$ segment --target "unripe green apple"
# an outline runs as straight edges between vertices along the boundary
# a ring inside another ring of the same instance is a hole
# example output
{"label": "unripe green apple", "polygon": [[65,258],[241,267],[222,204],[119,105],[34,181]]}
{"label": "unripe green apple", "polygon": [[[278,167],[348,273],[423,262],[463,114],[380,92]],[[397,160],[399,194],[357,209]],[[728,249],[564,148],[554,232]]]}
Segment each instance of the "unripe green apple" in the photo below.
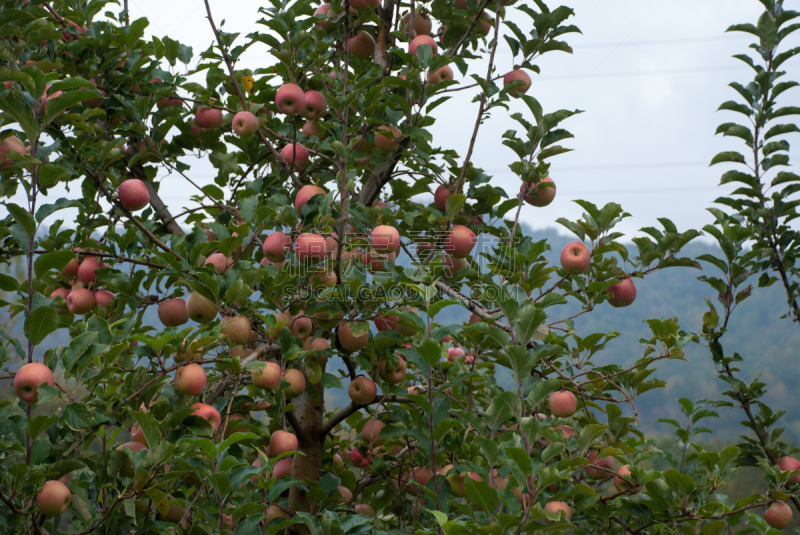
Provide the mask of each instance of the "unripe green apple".
{"label": "unripe green apple", "polygon": [[198,292],[193,292],[189,297],[186,304],[186,307],[189,318],[194,321],[201,324],[208,324],[217,316],[217,306]]}

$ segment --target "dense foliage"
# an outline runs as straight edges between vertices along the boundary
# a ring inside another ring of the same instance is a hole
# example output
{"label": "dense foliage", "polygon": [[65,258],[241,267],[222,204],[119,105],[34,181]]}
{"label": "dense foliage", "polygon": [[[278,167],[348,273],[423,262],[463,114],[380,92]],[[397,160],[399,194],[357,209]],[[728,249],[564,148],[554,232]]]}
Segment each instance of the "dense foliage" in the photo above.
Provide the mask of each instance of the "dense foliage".
{"label": "dense foliage", "polygon": [[[743,201],[725,203],[751,219],[718,214],[719,226],[704,229],[718,238],[727,258],[700,257],[724,271],[724,279],[706,278],[720,294],[725,320],[711,305],[701,335],[681,330],[675,318],[645,320],[651,332],[633,365],[594,363],[617,333],[576,332],[574,318],[632,304],[638,280],[664,268],[701,267],[680,252],[700,231],[680,231],[667,219],[636,238],[632,257],[614,226],[629,215],[614,202],[600,208],[583,200],[581,221],[558,220],[580,240],[565,247],[559,265],[546,261],[549,244],[521,233],[520,213],[552,202],[558,177],[550,178],[550,159],[570,149],[558,144],[573,137],[561,124],[578,111],[543,111],[529,79],[541,55],[569,52],[571,8],[518,3],[433,0],[429,3],[353,0],[336,5],[274,2],[260,10],[259,30],[245,36],[223,32],[206,0],[211,46],[200,54],[169,38],[145,40],[146,19],[132,20],[112,2],[2,0],[0,189],[8,214],[0,231],[3,260],[25,259],[25,280],[0,274],[0,289],[15,296],[1,306],[24,321],[24,341],[1,330],[0,359],[19,399],[0,406],[2,526],[15,533],[289,533],[441,532],[718,533],[728,526],[754,533],[789,522],[797,468],[773,427],[779,415],[757,399],[765,387],[736,381],[738,355],[727,357],[720,342],[735,305],[751,291],[733,292],[752,271],[781,272],[792,292],[790,187],[769,202],[760,186],[789,145],[762,146],[761,141],[798,130],[787,126],[763,132],[768,122],[795,109],[776,109],[779,45],[797,14],[769,1],[757,27],[735,27],[758,35],[765,67],[754,66],[758,85],[745,88],[756,133],[748,139],[734,124],[723,128],[771,157],[753,165],[761,210]],[[672,423],[683,446],[680,458],[658,451],[636,427],[636,397],[665,383],[653,376],[656,361],[685,358],[685,346],[708,344],[734,403],[744,408],[753,437],[717,452],[704,450],[695,439],[719,402],[679,400],[687,421]],[[503,141],[518,158],[510,167],[520,179],[519,195],[510,197],[471,161],[481,124],[523,103]],[[449,92],[471,88],[476,93],[474,134],[462,154],[439,148],[428,131]],[[731,503],[716,491],[738,466],[761,465],[770,491]],[[182,214],[159,197],[159,170],[189,187]],[[255,45],[268,47],[276,64],[254,72],[235,68],[238,57]],[[218,172],[212,185],[193,180],[188,155],[208,158]],[[37,354],[37,348],[57,329],[69,330],[69,344]],[[326,392],[346,388],[352,403],[342,408],[328,406]],[[442,313],[449,306],[472,314],[465,324],[447,324]],[[516,65],[496,65],[499,46],[510,48]],[[158,309],[158,328],[142,321],[150,307]],[[514,387],[505,389],[496,378],[507,369]],[[790,204],[772,220],[763,210]],[[757,234],[759,241],[752,253],[742,247]],[[64,185],[70,197],[54,198]]]}

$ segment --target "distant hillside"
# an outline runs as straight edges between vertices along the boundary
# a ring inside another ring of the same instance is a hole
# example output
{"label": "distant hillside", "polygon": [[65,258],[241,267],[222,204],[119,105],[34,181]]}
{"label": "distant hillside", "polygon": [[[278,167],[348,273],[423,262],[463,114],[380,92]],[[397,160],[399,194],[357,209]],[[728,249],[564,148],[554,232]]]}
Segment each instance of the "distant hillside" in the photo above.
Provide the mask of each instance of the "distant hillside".
{"label": "distant hillside", "polygon": [[[751,381],[760,374],[768,389],[767,401],[775,408],[787,411],[781,423],[787,427],[786,439],[800,443],[800,408],[794,406],[788,395],[800,379],[800,331],[787,319],[780,319],[786,310],[784,294],[778,285],[768,289],[755,289],[753,295],[736,310],[724,345],[727,352],[739,352],[745,360],[742,366],[744,380]],[[637,281],[638,294],[636,302],[628,308],[614,309],[606,304],[576,320],[576,327],[581,334],[615,331],[621,333],[595,360],[598,364],[605,362],[633,363],[644,351],[638,340],[650,337],[650,331],[642,319],[677,317],[683,330],[698,332],[701,328],[701,316],[707,309],[704,298],[716,299],[709,286],[697,280],[702,271],[686,268],[671,268]],[[654,423],[657,418],[676,417],[680,414],[676,400],[681,397],[693,399],[718,399],[725,386],[717,377],[709,351],[701,345],[687,347],[686,362],[674,361],[657,363],[657,376],[667,382],[667,388],[650,391],[637,400],[641,429],[648,433],[667,433],[666,425]],[[743,416],[739,409],[720,409],[720,420],[707,422],[714,430],[713,440],[730,441],[744,430],[738,423]],[[535,231],[525,228],[525,233],[537,240],[547,238],[551,245],[550,259],[555,260],[563,247],[572,239],[553,230]],[[38,355],[48,348],[68,343],[67,332],[63,328],[47,338],[46,344],[36,349]],[[0,323],[22,338],[21,318],[10,321],[5,310],[0,315]],[[698,242],[687,247],[683,254],[693,257],[716,250],[712,246]],[[328,401],[329,406],[341,406],[347,403],[346,392],[332,393]],[[448,311],[455,322],[466,321],[470,313],[451,306]],[[0,398],[11,396],[10,381],[2,381],[0,385]],[[148,324],[159,325],[154,308],[145,315]],[[579,309],[569,304],[557,318],[567,317]],[[550,308],[551,315],[561,312]]]}

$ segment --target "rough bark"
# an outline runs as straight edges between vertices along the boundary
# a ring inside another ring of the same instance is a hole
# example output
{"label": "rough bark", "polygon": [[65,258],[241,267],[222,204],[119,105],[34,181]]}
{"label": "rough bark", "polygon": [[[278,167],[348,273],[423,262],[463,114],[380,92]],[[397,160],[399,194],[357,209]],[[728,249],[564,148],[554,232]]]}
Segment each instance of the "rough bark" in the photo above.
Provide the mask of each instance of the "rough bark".
{"label": "rough bark", "polygon": [[150,205],[163,225],[170,234],[177,235],[181,235],[185,234],[183,230],[177,222],[158,194],[153,183],[149,180],[140,164],[135,164],[131,169],[131,173],[133,177],[143,181],[150,195]]}

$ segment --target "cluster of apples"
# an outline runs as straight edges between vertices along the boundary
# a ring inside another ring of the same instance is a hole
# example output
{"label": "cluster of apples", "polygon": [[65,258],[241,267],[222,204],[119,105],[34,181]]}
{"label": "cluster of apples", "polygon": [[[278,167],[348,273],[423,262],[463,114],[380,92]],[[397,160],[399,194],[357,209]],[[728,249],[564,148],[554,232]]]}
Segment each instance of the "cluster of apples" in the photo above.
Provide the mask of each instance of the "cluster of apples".
{"label": "cluster of apples", "polygon": [[[115,297],[113,293],[105,289],[97,288],[97,279],[96,270],[107,267],[97,257],[90,254],[81,254],[82,258],[72,258],[60,273],[61,277],[70,283],[70,288],[59,285],[49,294],[52,299],[60,298],[66,302],[67,310],[73,314],[87,314],[97,306],[108,308]],[[81,249],[76,249],[77,253],[82,253]],[[89,253],[98,251],[89,250]]]}
{"label": "cluster of apples", "polygon": [[[574,241],[565,246],[560,255],[560,262],[563,270],[568,274],[582,274],[587,272],[591,266],[592,254],[586,245],[582,242]],[[625,307],[630,305],[635,301],[637,290],[632,278],[626,278],[621,281],[610,286],[607,290],[609,294],[607,301],[612,306],[616,308]]]}

